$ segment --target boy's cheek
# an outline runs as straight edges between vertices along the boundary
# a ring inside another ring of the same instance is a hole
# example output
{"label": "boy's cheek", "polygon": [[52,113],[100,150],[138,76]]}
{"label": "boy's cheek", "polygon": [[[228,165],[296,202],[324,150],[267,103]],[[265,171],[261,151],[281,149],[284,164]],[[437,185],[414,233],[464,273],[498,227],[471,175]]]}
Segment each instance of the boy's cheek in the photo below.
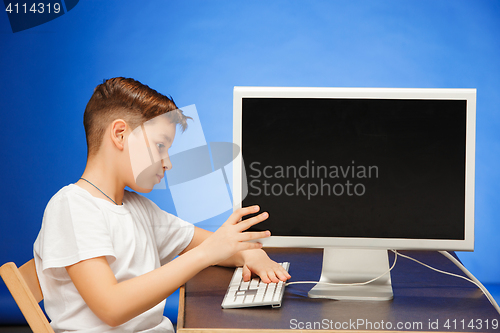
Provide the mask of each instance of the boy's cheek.
{"label": "boy's cheek", "polygon": [[144,141],[136,137],[137,136],[133,134],[128,137],[129,155],[132,168],[135,178],[145,169],[151,164],[150,158],[149,156],[147,147]]}
{"label": "boy's cheek", "polygon": [[136,176],[134,173],[134,179],[136,184],[140,187],[144,189],[151,190],[154,186],[160,182],[158,175],[164,173],[161,166],[161,162],[157,162],[149,165]]}

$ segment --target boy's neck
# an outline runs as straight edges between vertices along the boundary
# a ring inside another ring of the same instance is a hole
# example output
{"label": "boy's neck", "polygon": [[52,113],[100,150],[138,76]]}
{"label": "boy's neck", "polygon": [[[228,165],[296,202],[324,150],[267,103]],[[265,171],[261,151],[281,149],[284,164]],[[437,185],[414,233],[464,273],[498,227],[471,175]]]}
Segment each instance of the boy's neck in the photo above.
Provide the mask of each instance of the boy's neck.
{"label": "boy's neck", "polygon": [[79,186],[83,188],[95,197],[104,199],[121,206],[123,200],[125,184],[121,182],[118,174],[116,174],[113,163],[109,163],[108,159],[103,159],[98,156],[89,157],[85,170],[81,177],[86,180],[79,179],[76,183]]}

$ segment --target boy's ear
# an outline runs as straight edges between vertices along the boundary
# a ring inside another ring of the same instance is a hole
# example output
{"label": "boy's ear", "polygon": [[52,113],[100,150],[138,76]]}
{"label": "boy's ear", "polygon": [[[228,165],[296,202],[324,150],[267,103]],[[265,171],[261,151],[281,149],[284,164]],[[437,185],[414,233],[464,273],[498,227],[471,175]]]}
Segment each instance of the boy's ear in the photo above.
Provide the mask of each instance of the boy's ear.
{"label": "boy's ear", "polygon": [[111,131],[111,138],[113,142],[118,149],[123,150],[125,145],[126,135],[125,135],[128,129],[128,125],[125,121],[121,119],[117,119],[111,123],[110,129]]}

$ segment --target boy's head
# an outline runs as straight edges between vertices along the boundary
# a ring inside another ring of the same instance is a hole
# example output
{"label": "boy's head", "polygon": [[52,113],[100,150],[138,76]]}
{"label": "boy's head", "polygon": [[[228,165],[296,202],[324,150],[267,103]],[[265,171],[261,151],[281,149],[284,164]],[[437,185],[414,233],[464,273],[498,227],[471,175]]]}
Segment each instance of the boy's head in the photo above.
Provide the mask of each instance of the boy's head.
{"label": "boy's head", "polygon": [[180,125],[184,131],[187,126],[187,118],[177,107],[172,99],[131,78],[118,77],[106,80],[101,84],[96,87],[86,107],[84,115],[84,124],[86,136],[88,152],[87,153],[89,158],[98,152],[101,145],[106,128],[116,119],[123,119],[132,130],[150,120],[165,113],[172,123]]}

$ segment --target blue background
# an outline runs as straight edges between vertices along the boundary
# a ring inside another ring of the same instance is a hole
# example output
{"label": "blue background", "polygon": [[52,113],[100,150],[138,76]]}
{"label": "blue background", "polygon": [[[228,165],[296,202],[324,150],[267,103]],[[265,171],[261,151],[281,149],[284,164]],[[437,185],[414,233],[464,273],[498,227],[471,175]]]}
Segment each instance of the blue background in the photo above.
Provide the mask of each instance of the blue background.
{"label": "blue background", "polygon": [[[108,78],[118,76],[134,77],[162,93],[172,95],[179,107],[195,103],[208,141],[232,141],[232,90],[235,85],[282,86],[477,88],[477,101],[475,253],[458,253],[462,261],[483,283],[500,284],[500,248],[498,244],[500,209],[500,174],[498,170],[500,151],[500,0],[426,0],[265,1],[149,1],[80,1],[71,11],[52,21],[25,31],[12,33],[6,13],[0,13],[0,103],[1,176],[0,263],[14,261],[19,265],[32,258],[32,245],[38,233],[44,208],[51,196],[63,186],[76,181],[83,172],[86,160],[85,136],[82,122],[83,110],[96,85]],[[176,213],[168,189],[155,191],[151,196],[163,209]],[[211,228],[222,223],[229,214],[224,214],[205,222]],[[0,296],[6,294],[5,287],[0,284]]]}

